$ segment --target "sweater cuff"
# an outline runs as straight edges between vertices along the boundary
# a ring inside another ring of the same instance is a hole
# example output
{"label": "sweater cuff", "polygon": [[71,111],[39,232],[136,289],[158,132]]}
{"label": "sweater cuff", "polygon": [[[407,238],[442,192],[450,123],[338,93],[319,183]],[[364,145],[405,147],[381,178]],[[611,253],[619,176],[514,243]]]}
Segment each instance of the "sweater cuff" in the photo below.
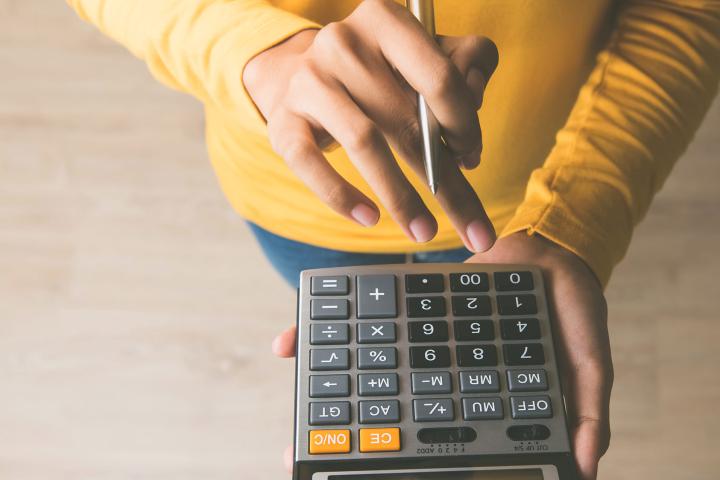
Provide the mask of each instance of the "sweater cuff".
{"label": "sweater cuff", "polygon": [[621,260],[629,245],[633,225],[632,218],[623,195],[612,183],[599,180],[596,172],[585,172],[581,169],[570,167],[560,167],[555,169],[543,168],[537,170],[532,174],[524,200],[517,209],[514,216],[502,231],[501,237],[525,230],[529,235],[538,234],[576,254],[590,267],[604,288],[607,284],[614,266]]}

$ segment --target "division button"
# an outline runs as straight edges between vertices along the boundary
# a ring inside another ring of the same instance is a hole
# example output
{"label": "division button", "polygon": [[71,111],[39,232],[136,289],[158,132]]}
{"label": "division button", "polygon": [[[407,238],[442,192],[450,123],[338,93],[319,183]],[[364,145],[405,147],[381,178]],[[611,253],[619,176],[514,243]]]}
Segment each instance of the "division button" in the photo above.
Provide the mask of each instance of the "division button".
{"label": "division button", "polygon": [[342,397],[346,397],[350,395],[350,376],[346,374],[341,374],[337,375],[310,375],[309,396],[313,398]]}
{"label": "division button", "polygon": [[445,368],[450,366],[450,352],[448,346],[414,346],[410,348],[410,364],[412,368]]}
{"label": "division button", "polygon": [[349,453],[351,450],[350,438],[351,438],[350,430],[342,429],[344,430],[309,430],[309,454],[320,454]]}
{"label": "division button", "polygon": [[459,345],[456,347],[457,357],[457,364],[462,367],[483,366],[495,366],[498,364],[497,357],[497,350],[495,345],[491,344],[482,344],[480,345]]}
{"label": "division button", "polygon": [[311,295],[345,295],[349,293],[349,282],[347,276],[313,276],[311,279]]}
{"label": "division button", "polygon": [[413,402],[414,422],[428,422],[451,421],[454,419],[454,412],[452,399],[414,399]]}
{"label": "division button", "polygon": [[310,369],[314,371],[331,370],[348,370],[350,365],[348,349],[310,349]]}
{"label": "division button", "polygon": [[406,293],[438,293],[444,291],[444,283],[443,274],[410,274],[405,276],[405,285]]}
{"label": "division button", "polygon": [[548,389],[547,375],[544,369],[514,369],[512,370],[507,370],[508,391],[515,392],[544,391]]}
{"label": "division button", "polygon": [[412,342],[434,342],[432,341],[443,342],[448,341],[448,324],[444,321],[412,321],[408,323],[409,341]]}
{"label": "division button", "polygon": [[491,315],[492,310],[489,296],[452,296],[452,311],[455,316],[486,316]]}
{"label": "division button", "polygon": [[400,428],[362,428],[359,430],[360,442],[360,452],[364,453],[368,452],[397,451],[401,450],[400,435]]}
{"label": "division button", "polygon": [[357,277],[357,318],[363,319],[384,318],[393,318],[397,317],[396,293],[395,279],[395,275],[361,275]]}
{"label": "division button", "polygon": [[497,371],[493,370],[478,370],[476,371],[464,371],[459,373],[460,383],[460,391],[463,393],[487,393],[500,392],[499,376]]}
{"label": "division button", "polygon": [[505,363],[512,366],[521,365],[541,365],[545,363],[544,353],[542,344],[538,343],[529,343],[527,344],[507,344],[503,345]]}
{"label": "division button", "polygon": [[397,368],[397,352],[395,347],[377,347],[375,348],[359,348],[357,351],[358,365],[358,369],[382,369]]}
{"label": "division button", "polygon": [[536,299],[534,295],[530,294],[521,294],[517,295],[497,295],[498,311],[501,315],[519,315],[536,314],[537,310]]}
{"label": "division button", "polygon": [[320,324],[311,324],[310,344],[314,345],[332,345],[349,344],[349,325],[346,323],[322,323]]}
{"label": "division button", "polygon": [[311,319],[315,320],[338,319],[349,319],[349,303],[347,299],[311,299]]}
{"label": "division button", "polygon": [[396,327],[394,322],[371,322],[367,323],[357,323],[357,343],[394,343],[396,340]]}
{"label": "division button", "polygon": [[480,397],[476,398],[462,398],[463,414],[463,418],[468,421],[494,419],[502,419],[504,415],[502,401],[500,397]]}
{"label": "division button", "polygon": [[358,395],[363,396],[377,396],[398,395],[398,375],[395,373],[389,373],[385,374],[358,374]]}
{"label": "division button", "polygon": [[498,272],[494,273],[495,289],[498,291],[528,291],[534,288],[532,273],[528,271],[521,271],[519,272]]}
{"label": "division button", "polygon": [[451,376],[449,372],[413,372],[411,375],[411,379],[412,393],[417,395],[426,394],[443,394],[452,392]]}
{"label": "division button", "polygon": [[370,401],[359,401],[359,423],[363,424],[396,423],[400,421],[400,408],[398,400],[374,400]]}
{"label": "division button", "polygon": [[481,272],[468,272],[466,273],[456,273],[450,274],[450,281],[451,291],[456,292],[487,292],[489,289],[489,278],[487,273]]}
{"label": "division button", "polygon": [[486,320],[458,320],[454,322],[454,329],[455,339],[458,341],[483,341],[494,340],[495,336],[495,331],[493,321],[485,319]]}
{"label": "division button", "polygon": [[346,425],[350,423],[350,402],[310,402],[309,423],[314,426],[321,425]]}
{"label": "division button", "polygon": [[511,402],[512,416],[515,420],[516,419],[552,418],[552,411],[551,402],[549,396],[542,395],[534,396],[510,397]]}
{"label": "division button", "polygon": [[501,334],[503,339],[508,340],[520,340],[539,339],[541,336],[539,321],[535,318],[524,318],[520,319],[501,319]]}
{"label": "division button", "polygon": [[406,301],[407,305],[407,315],[410,317],[431,317],[442,316],[446,314],[445,298],[441,296],[428,296],[426,297],[407,297]]}

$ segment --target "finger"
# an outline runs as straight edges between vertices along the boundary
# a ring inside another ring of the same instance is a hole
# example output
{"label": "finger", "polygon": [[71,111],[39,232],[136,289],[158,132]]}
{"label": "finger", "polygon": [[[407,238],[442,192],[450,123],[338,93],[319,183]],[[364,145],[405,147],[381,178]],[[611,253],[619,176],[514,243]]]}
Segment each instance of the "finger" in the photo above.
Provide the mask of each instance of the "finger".
{"label": "finger", "polygon": [[316,143],[310,124],[304,119],[292,114],[281,114],[268,121],[269,137],[274,150],[283,157],[289,167],[315,194],[323,202],[342,215],[366,227],[374,226],[379,219],[379,211],[373,202],[335,171],[322,154]]}
{"label": "finger", "polygon": [[470,154],[480,146],[480,129],[473,96],[458,69],[434,40],[426,32],[408,10],[393,2],[372,2],[365,8],[359,7],[354,13],[363,24],[370,22],[375,27],[372,31],[372,42],[378,45],[384,57],[407,81],[413,89],[423,95],[442,128],[445,141],[455,154]]}
{"label": "finger", "polygon": [[286,447],[283,453],[283,463],[288,473],[293,473],[293,449],[292,444]]}
{"label": "finger", "polygon": [[272,343],[272,352],[277,356],[283,358],[290,358],[295,356],[296,350],[296,326],[292,326],[277,335]]}
{"label": "finger", "polygon": [[437,231],[437,224],[420,197],[400,169],[385,139],[376,126],[355,103],[344,88],[332,80],[322,79],[315,77],[308,91],[321,91],[322,95],[309,99],[305,96],[301,98],[297,107],[325,129],[343,146],[354,165],[376,194],[398,225],[405,231],[406,235],[417,242],[426,242],[432,239]]}

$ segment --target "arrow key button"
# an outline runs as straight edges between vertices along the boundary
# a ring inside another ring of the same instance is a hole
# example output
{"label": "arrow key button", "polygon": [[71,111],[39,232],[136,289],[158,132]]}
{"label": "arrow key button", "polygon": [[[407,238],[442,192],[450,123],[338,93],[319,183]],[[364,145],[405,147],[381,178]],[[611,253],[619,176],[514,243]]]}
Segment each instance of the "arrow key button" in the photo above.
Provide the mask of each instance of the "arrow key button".
{"label": "arrow key button", "polygon": [[339,375],[310,375],[309,396],[313,398],[342,397],[346,397],[350,395],[350,375],[343,374]]}

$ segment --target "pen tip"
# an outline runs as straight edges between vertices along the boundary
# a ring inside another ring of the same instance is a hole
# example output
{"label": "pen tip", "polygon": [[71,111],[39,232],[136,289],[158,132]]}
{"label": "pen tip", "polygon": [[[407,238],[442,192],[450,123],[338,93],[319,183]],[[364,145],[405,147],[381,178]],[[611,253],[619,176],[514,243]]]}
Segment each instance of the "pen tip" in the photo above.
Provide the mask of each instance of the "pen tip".
{"label": "pen tip", "polygon": [[430,183],[429,185],[430,189],[434,196],[435,194],[436,196],[438,190],[437,185],[436,183]]}

